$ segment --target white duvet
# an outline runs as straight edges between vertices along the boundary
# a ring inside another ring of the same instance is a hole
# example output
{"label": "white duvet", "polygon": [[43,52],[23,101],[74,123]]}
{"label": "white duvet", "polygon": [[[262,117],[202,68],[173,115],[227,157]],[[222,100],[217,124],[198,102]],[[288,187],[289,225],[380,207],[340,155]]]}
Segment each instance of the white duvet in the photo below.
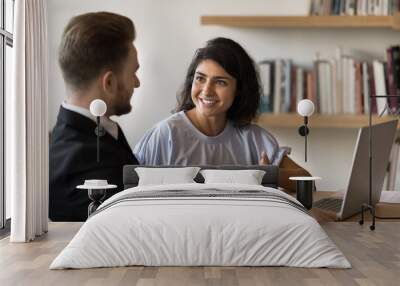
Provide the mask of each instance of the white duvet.
{"label": "white duvet", "polygon": [[211,197],[154,198],[123,201],[113,204],[119,198],[135,192],[178,190],[194,190],[215,189],[219,191],[260,190],[285,197],[295,203],[300,204],[295,199],[276,189],[250,185],[226,184],[179,184],[174,185],[137,187],[118,193],[99,207],[100,212],[89,218],[72,240],[50,265],[50,269],[106,267],[135,265],[156,266],[274,266],[315,267],[350,268],[350,264],[342,253],[330,239],[315,219],[292,205],[257,198]]}

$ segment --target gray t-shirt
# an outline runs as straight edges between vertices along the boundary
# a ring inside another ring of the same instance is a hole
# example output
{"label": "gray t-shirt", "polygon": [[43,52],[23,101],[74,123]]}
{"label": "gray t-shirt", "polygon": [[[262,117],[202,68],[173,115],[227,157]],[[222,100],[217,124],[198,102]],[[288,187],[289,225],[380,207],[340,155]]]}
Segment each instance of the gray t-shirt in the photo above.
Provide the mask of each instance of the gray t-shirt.
{"label": "gray t-shirt", "polygon": [[234,127],[229,120],[224,130],[219,135],[212,137],[207,136],[200,132],[191,122],[183,111],[181,111],[160,122],[154,127],[147,132],[135,147],[133,151],[140,164],[147,165],[258,165],[262,151],[266,152],[271,164],[275,165],[279,165],[284,155],[290,153],[290,148],[284,147],[279,147],[276,139],[268,132],[264,129],[254,124],[241,128]]}

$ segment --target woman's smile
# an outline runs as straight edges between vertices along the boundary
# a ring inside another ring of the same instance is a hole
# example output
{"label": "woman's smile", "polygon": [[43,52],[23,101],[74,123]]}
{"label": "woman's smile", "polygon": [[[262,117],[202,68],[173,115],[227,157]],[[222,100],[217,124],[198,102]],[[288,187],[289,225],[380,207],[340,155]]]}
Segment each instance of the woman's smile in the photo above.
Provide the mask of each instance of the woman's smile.
{"label": "woman's smile", "polygon": [[219,101],[215,98],[199,97],[199,99],[201,103],[202,104],[206,107],[210,108],[215,106],[218,102]]}

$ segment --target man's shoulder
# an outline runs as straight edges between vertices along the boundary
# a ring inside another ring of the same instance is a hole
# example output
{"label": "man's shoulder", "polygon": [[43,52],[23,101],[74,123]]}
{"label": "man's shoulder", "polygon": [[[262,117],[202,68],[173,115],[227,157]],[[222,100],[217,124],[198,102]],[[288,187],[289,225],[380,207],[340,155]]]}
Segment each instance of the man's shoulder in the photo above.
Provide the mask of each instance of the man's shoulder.
{"label": "man's shoulder", "polygon": [[[58,144],[70,144],[84,142],[94,142],[97,137],[93,136],[88,132],[78,128],[72,125],[67,124],[58,122],[52,131],[50,136],[51,138],[50,142],[50,146]],[[92,133],[93,131],[93,135],[95,131],[93,128]]]}
{"label": "man's shoulder", "polygon": [[66,109],[61,106],[58,114],[56,123],[53,131],[57,133],[58,132],[91,132],[96,127],[96,123],[91,119],[77,112]]}

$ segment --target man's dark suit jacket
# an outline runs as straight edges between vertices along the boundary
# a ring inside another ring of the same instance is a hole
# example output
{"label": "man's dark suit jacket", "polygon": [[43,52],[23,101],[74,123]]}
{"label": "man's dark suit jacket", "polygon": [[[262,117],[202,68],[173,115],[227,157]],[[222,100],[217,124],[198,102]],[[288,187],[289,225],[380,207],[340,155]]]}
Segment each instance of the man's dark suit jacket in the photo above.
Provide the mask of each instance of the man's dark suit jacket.
{"label": "man's dark suit jacket", "polygon": [[97,163],[97,138],[95,133],[96,123],[92,120],[78,113],[60,107],[57,122],[52,132],[50,145],[49,196],[49,218],[54,221],[85,221],[87,218],[88,207],[90,200],[86,190],[82,190],[76,189],[76,186],[83,184],[85,179],[107,179],[108,183],[118,185],[118,189],[107,190],[107,198],[123,189],[122,173],[123,165],[128,164],[137,164],[138,162],[132,152],[120,127],[118,125],[118,140],[114,139],[107,131],[104,136],[100,137],[100,163]]}

